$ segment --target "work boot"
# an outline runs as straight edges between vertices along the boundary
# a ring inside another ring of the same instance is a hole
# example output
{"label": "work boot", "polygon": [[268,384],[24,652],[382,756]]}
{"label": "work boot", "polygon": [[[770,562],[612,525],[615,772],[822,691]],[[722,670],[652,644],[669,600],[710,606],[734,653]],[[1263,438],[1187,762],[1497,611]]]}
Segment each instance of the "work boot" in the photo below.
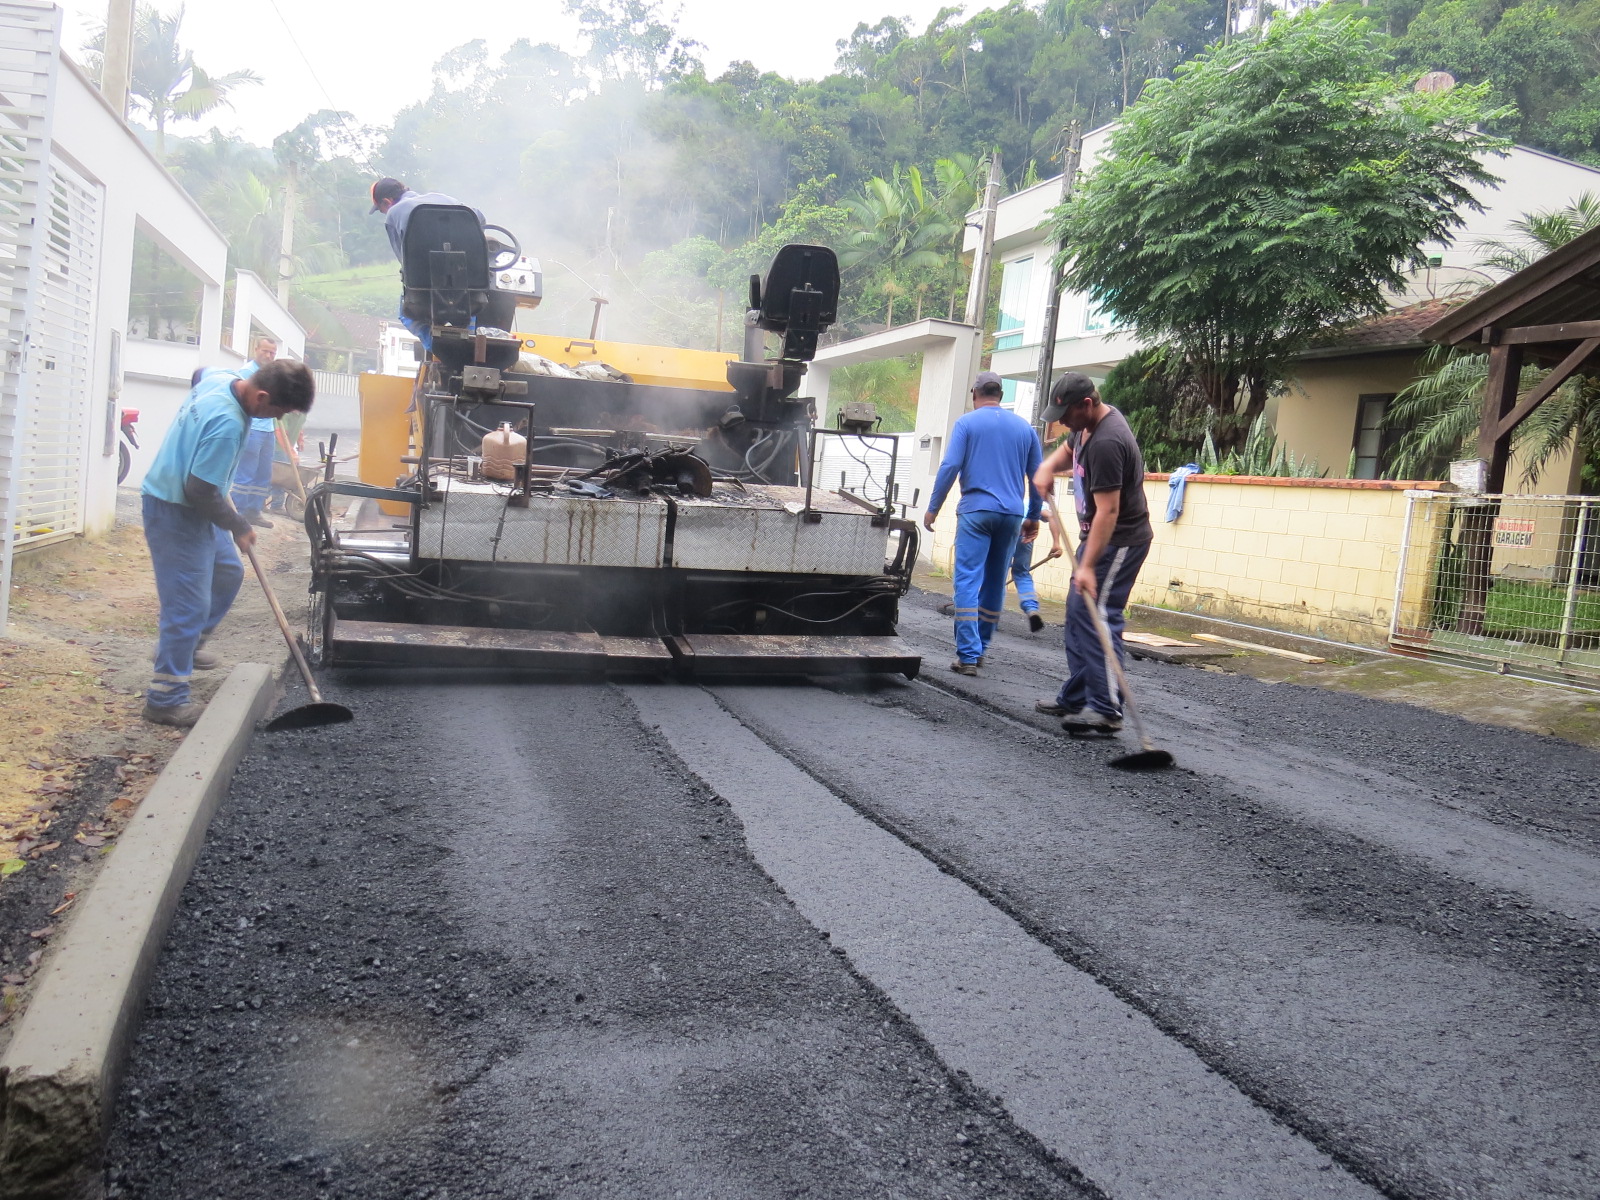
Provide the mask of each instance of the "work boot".
{"label": "work boot", "polygon": [[1045,628],[1045,623],[1042,617],[1035,611],[1027,614],[1030,631],[1036,633],[1041,631]]}
{"label": "work boot", "polygon": [[950,664],[951,671],[960,675],[967,676],[977,676],[979,663],[968,663],[958,660]]}
{"label": "work boot", "polygon": [[[211,670],[217,668],[220,664],[220,656],[214,652],[205,649],[205,643],[201,642],[197,647],[193,658],[192,669],[201,670]],[[158,651],[152,651],[151,661],[154,662]]]}
{"label": "work boot", "polygon": [[259,528],[266,529],[270,529],[274,527],[274,523],[264,517],[259,510],[246,515],[246,519],[250,525]]}
{"label": "work boot", "polygon": [[1053,701],[1037,701],[1034,707],[1036,712],[1049,716],[1062,717],[1068,715],[1068,710],[1063,706]]}
{"label": "work boot", "polygon": [[1068,733],[1088,733],[1113,734],[1120,732],[1122,728],[1121,716],[1110,716],[1088,708],[1075,712],[1066,714],[1061,721],[1061,728]]}
{"label": "work boot", "polygon": [[146,722],[180,728],[190,728],[196,723],[204,710],[204,706],[194,702],[173,706],[154,706],[147,701],[142,710],[142,717]]}

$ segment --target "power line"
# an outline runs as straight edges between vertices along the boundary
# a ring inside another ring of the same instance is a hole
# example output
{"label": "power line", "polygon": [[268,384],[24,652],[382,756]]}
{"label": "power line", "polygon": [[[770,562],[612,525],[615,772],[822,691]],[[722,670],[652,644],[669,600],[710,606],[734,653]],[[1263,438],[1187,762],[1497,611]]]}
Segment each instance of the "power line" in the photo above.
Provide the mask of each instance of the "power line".
{"label": "power line", "polygon": [[327,101],[331,110],[338,114],[352,138],[352,145],[362,164],[369,173],[377,174],[376,170],[362,148],[357,130],[351,126],[349,115],[334,99],[320,78],[278,5],[277,0],[268,0],[269,3],[310,75]]}

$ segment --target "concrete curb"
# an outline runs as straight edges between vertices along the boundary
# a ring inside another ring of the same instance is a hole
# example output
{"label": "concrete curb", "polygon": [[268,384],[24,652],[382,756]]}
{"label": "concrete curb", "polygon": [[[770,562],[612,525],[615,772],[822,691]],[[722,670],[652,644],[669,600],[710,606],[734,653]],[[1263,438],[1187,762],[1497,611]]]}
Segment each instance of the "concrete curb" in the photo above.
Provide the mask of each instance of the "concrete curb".
{"label": "concrete curb", "polygon": [[245,662],[234,668],[158,778],[106,862],[65,935],[54,947],[28,1007],[0,1063],[0,1200],[72,1200],[99,1195],[103,1135],[126,1046],[179,897],[201,847],[211,819],[257,724],[273,702],[277,685],[271,667]]}

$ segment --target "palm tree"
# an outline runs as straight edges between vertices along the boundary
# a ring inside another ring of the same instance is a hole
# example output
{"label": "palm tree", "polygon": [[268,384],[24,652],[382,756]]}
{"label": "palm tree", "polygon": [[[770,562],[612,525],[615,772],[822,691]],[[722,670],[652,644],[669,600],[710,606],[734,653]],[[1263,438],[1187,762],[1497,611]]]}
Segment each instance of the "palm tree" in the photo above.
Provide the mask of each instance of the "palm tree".
{"label": "palm tree", "polygon": [[[1385,423],[1406,431],[1397,444],[1389,474],[1394,478],[1418,478],[1440,462],[1461,457],[1477,434],[1488,370],[1487,355],[1449,351],[1441,347],[1429,352],[1422,364],[1425,373],[1398,395]],[[1600,462],[1600,381],[1575,374],[1519,426],[1514,436],[1516,449],[1525,455],[1524,483],[1532,484],[1545,464],[1570,447],[1585,464]],[[1492,239],[1478,243],[1484,270],[1504,274],[1515,273],[1600,224],[1600,197],[1585,192],[1563,208],[1525,214],[1510,226],[1517,236],[1511,240]],[[1519,393],[1530,391],[1547,371],[1543,367],[1525,366],[1519,382]]]}
{"label": "palm tree", "polygon": [[[240,85],[262,82],[260,77],[248,69],[214,76],[194,61],[193,53],[180,46],[179,34],[185,11],[181,5],[171,16],[166,16],[147,4],[136,6],[130,99],[147,113],[155,126],[157,155],[165,156],[165,128],[170,121],[198,120],[213,111],[230,103],[229,94]],[[86,46],[92,69],[97,69],[103,55],[105,32],[102,28]]]}

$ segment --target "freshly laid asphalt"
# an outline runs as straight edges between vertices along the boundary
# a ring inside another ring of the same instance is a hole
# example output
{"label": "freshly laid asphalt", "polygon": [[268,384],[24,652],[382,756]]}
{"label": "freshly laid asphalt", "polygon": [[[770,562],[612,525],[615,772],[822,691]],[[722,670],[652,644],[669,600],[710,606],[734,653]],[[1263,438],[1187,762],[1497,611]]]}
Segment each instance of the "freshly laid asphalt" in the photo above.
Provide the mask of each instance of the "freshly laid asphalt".
{"label": "freshly laid asphalt", "polygon": [[330,677],[329,693],[359,713],[351,726],[259,737],[218,817],[173,926],[125,1078],[108,1154],[109,1194],[126,1197],[300,1197],[1234,1196],[1250,1194],[1515,1198],[1600,1196],[1600,755],[1563,743],[1363,698],[1143,662],[1132,669],[1153,732],[1178,755],[1179,770],[1133,777],[1108,767],[1119,744],[1065,739],[1031,704],[1052,692],[1061,653],[1050,636],[1001,635],[978,679],[948,673],[949,623],[919,596],[905,602],[901,633],[926,656],[924,680],[639,687],[396,673]]}

